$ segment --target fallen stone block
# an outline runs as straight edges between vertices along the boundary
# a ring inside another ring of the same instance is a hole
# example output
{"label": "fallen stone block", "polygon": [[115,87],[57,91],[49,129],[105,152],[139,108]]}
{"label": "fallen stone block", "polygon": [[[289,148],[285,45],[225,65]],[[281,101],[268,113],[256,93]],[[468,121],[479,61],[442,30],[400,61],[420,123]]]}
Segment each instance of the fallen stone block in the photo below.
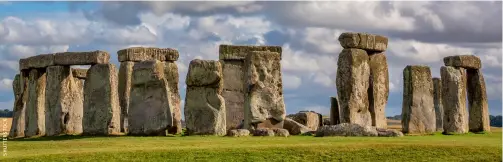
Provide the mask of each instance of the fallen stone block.
{"label": "fallen stone block", "polygon": [[432,133],[436,131],[436,126],[435,119],[436,121],[435,113],[433,97],[433,86],[430,68],[428,66],[414,65],[410,65],[405,68],[403,72],[404,84],[403,93],[402,116],[402,133],[419,134],[428,134]]}
{"label": "fallen stone block", "polygon": [[308,132],[313,131],[313,130],[309,128],[304,125],[299,123],[292,119],[288,118],[287,117],[284,121],[284,129],[288,130],[291,135],[296,135],[303,134]]}
{"label": "fallen stone block", "polygon": [[119,103],[117,83],[117,70],[114,64],[97,64],[92,66],[88,71],[86,80],[84,86],[84,97],[83,134],[88,135],[117,135],[120,131],[120,112],[121,112]]}
{"label": "fallen stone block", "polygon": [[469,112],[469,131],[474,132],[490,132],[490,124],[488,106],[488,102],[486,90],[485,82],[482,71],[471,69],[467,69],[467,85]]}
{"label": "fallen stone block", "polygon": [[377,132],[379,137],[402,137],[404,136],[403,133],[397,130],[392,129],[376,128]]}
{"label": "fallen stone block", "polygon": [[326,125],[321,127],[317,130],[315,135],[316,137],[333,136],[378,136],[378,133],[375,127],[371,126],[364,126],[359,124],[353,123],[341,123],[343,124],[333,125]]}
{"label": "fallen stone block", "polygon": [[219,61],[203,60],[195,59],[190,62],[189,69],[186,80],[187,89],[186,94],[184,111],[187,131],[189,135],[226,135],[226,122],[225,115],[226,111],[224,98],[222,96],[223,85],[222,72],[222,67]]}
{"label": "fallen stone block", "polygon": [[369,59],[366,51],[359,49],[352,48],[348,49],[343,49],[339,56],[338,63],[336,83],[339,102],[340,123],[355,123],[367,126],[373,125],[369,109],[368,90],[369,86],[370,68],[368,63]]}
{"label": "fallen stone block", "polygon": [[285,129],[278,128],[274,128],[276,129],[273,129],[274,133],[275,136],[282,137],[286,137],[290,136],[289,131]]}
{"label": "fallen stone block", "polygon": [[443,117],[444,115],[442,101],[442,82],[440,78],[434,78],[432,79],[434,87],[433,89],[434,91],[434,102],[436,121],[436,131],[438,132],[442,132],[443,130]]}
{"label": "fallen stone block", "polygon": [[342,33],[339,37],[338,39],[342,47],[346,49],[349,48],[356,48],[368,51],[382,52],[386,50],[387,48],[388,42],[388,38],[383,36],[365,33],[360,33],[348,32],[346,33]]}
{"label": "fallen stone block", "polygon": [[292,119],[301,124],[306,126],[307,127],[312,130],[317,130],[319,126],[320,120],[318,114],[318,113],[307,111],[302,111],[293,115]]}
{"label": "fallen stone block", "polygon": [[253,132],[253,136],[275,136],[275,133],[273,129],[265,128],[258,128],[260,129],[255,129]]}
{"label": "fallen stone block", "polygon": [[379,128],[387,128],[387,121],[385,113],[385,110],[388,99],[389,91],[389,79],[387,59],[385,53],[374,53],[369,56],[370,76],[370,85],[368,94],[369,98],[369,110],[371,115],[372,121],[372,126],[375,126]]}
{"label": "fallen stone block", "polygon": [[54,54],[54,63],[57,65],[69,65],[67,66],[74,65],[85,65],[104,64],[108,64],[110,59],[110,55],[106,52],[97,50],[99,51],[85,52],[68,52],[58,53]]}
{"label": "fallen stone block", "polygon": [[52,54],[43,54],[41,55],[33,56],[28,58],[22,59],[19,60],[19,69],[22,70],[26,70],[32,68],[43,68],[54,65],[54,55]]}
{"label": "fallen stone block", "polygon": [[481,63],[480,58],[474,55],[455,55],[457,56],[452,56],[444,57],[443,61],[444,61],[445,66],[461,67],[467,69],[480,69],[481,67]]}
{"label": "fallen stone block", "polygon": [[229,130],[227,134],[227,136],[234,137],[244,137],[249,136],[250,132],[249,130],[245,129],[232,129],[234,130]]}
{"label": "fallen stone block", "polygon": [[46,74],[45,69],[30,69],[28,77],[27,94],[28,94],[26,111],[25,112],[25,131],[24,133],[26,137],[39,136],[45,136],[45,95],[46,81],[47,77]]}
{"label": "fallen stone block", "polygon": [[119,62],[134,61],[132,62],[149,61],[155,60],[162,61],[174,61],[178,60],[179,56],[179,54],[177,50],[169,48],[165,48],[145,47],[130,47],[132,48],[123,49],[118,51],[118,58]]}

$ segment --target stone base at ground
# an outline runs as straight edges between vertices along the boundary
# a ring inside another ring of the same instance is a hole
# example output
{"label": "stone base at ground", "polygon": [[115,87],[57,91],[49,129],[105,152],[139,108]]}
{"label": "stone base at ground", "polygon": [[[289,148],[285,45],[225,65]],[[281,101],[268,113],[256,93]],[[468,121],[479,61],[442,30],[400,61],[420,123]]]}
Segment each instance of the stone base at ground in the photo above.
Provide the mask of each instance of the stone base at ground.
{"label": "stone base at ground", "polygon": [[227,134],[227,136],[234,137],[245,137],[250,135],[250,131],[246,129],[232,129],[234,130],[229,130]]}
{"label": "stone base at ground", "polygon": [[397,130],[392,129],[376,128],[379,137],[402,137],[404,136],[403,133]]}
{"label": "stone base at ground", "polygon": [[327,125],[323,126],[316,131],[316,137],[331,136],[378,136],[378,133],[375,127],[369,126],[363,126],[358,124],[352,123],[341,123],[343,124],[333,125]]}

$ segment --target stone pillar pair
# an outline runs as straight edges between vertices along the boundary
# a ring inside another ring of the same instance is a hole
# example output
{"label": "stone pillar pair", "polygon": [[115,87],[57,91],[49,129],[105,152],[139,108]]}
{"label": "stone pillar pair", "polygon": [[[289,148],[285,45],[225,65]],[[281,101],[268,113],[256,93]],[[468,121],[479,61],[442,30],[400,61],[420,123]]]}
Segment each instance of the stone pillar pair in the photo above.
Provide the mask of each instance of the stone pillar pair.
{"label": "stone pillar pair", "polygon": [[121,128],[123,132],[133,135],[167,135],[165,133],[180,134],[182,129],[181,122],[180,95],[179,96],[178,83],[179,79],[178,68],[175,62],[179,57],[178,51],[168,48],[137,47],[133,47],[118,51],[118,59],[121,63],[119,74],[119,84],[120,104],[122,108],[121,115]]}
{"label": "stone pillar pair", "polygon": [[[490,125],[488,109],[488,104],[484,78],[481,70],[481,61],[477,56],[471,55],[459,55],[446,57],[443,59],[445,66],[441,67],[442,87],[442,95],[441,99],[444,113],[443,122],[443,130],[445,134],[455,134],[471,132],[486,132],[490,131]],[[468,95],[468,106],[469,112],[466,108],[466,97]]]}
{"label": "stone pillar pair", "polygon": [[[389,86],[388,67],[386,57],[384,53],[387,47],[388,42],[388,38],[383,36],[364,33],[344,33],[339,36],[339,41],[344,50],[339,54],[336,84],[337,88],[339,110],[331,110],[333,120],[342,123],[355,123],[366,126],[375,126],[379,128],[387,128],[385,113],[385,109],[387,102],[389,91]],[[339,120],[334,115],[339,114]],[[332,108],[336,108],[334,105]]]}

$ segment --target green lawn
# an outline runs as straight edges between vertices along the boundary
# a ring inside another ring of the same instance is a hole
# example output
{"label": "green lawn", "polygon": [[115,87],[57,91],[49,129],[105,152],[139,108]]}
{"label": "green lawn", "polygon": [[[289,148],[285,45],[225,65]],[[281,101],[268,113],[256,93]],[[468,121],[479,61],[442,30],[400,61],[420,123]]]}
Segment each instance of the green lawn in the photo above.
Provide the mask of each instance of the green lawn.
{"label": "green lawn", "polygon": [[198,136],[182,137],[131,137],[127,136],[115,137],[90,137],[70,136],[17,140],[11,140],[7,142],[8,148],[7,156],[0,157],[0,160],[9,161],[124,161],[220,161],[228,162],[233,161],[501,161],[502,155],[502,141],[501,128],[489,134],[445,135],[415,136],[408,136],[401,138],[367,137],[315,137],[305,136],[277,137],[248,137],[242,138],[220,137],[202,137]]}

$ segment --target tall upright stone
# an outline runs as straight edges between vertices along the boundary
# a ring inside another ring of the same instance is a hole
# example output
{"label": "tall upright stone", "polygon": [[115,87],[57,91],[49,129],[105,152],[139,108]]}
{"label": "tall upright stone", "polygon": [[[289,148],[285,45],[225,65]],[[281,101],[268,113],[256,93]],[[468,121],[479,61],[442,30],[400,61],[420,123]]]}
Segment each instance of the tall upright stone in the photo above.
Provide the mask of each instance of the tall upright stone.
{"label": "tall upright stone", "polygon": [[484,77],[482,72],[478,69],[467,69],[467,83],[469,114],[469,131],[474,132],[490,132],[490,122],[489,118],[488,105],[487,96]]}
{"label": "tall upright stone", "polygon": [[468,116],[466,104],[466,73],[464,68],[459,68],[448,66],[441,67],[442,89],[442,102],[444,110],[444,117],[443,128],[445,134],[454,134],[467,133],[469,128],[468,121]]}
{"label": "tall upright stone", "polygon": [[166,61],[164,67],[164,76],[168,83],[168,87],[169,91],[170,101],[172,104],[172,110],[173,124],[171,129],[170,127],[169,133],[176,134],[182,133],[181,112],[181,99],[179,91],[179,77],[178,68],[177,64],[173,61]]}
{"label": "tall upright stone", "polygon": [[228,130],[237,128],[241,123],[244,119],[245,88],[244,89],[245,80],[244,73],[245,75],[244,66],[246,55],[251,51],[266,51],[277,52],[281,54],[281,50],[282,50],[280,46],[247,46],[225,45],[220,45],[219,50],[219,57],[221,61],[223,70],[224,83],[223,96],[225,98],[226,112],[226,125]]}
{"label": "tall upright stone", "polygon": [[190,62],[189,69],[186,80],[187,89],[186,94],[184,112],[187,131],[189,135],[226,135],[226,110],[224,98],[222,96],[223,85],[222,68],[221,63],[217,61],[195,59]]}
{"label": "tall upright stone", "polygon": [[118,89],[120,105],[121,108],[120,123],[121,132],[128,132],[128,114],[130,99],[130,94],[132,82],[132,78],[133,68],[135,63],[130,61],[124,61],[126,62],[121,62],[118,77],[119,75],[118,82]]}
{"label": "tall upright stone", "polygon": [[436,131],[435,115],[433,93],[433,85],[431,73],[430,68],[426,66],[416,65],[410,65],[405,68],[403,72],[404,84],[403,96],[402,115],[402,130],[404,133],[417,134],[427,134],[432,133]]}
{"label": "tall upright stone", "polygon": [[245,64],[245,106],[244,127],[245,129],[254,128],[282,128],[286,114],[286,110],[284,102],[281,69],[281,56],[279,52],[261,51],[252,51],[247,56]]}
{"label": "tall upright stone", "polygon": [[69,66],[49,66],[47,69],[47,79],[45,107],[46,107],[45,119],[46,133],[47,136],[52,136],[64,134],[77,135],[82,133],[83,100],[84,96],[83,95],[82,88],[79,82],[77,82],[78,79],[74,78],[71,70]]}
{"label": "tall upright stone", "polygon": [[46,74],[45,69],[30,69],[28,77],[28,84],[27,93],[28,91],[27,105],[25,115],[25,130],[24,134],[28,137],[35,136],[41,136],[45,135],[45,97],[46,79]]}
{"label": "tall upright stone", "polygon": [[128,134],[135,135],[156,135],[165,136],[169,128],[171,128],[173,124],[172,118],[173,105],[170,104],[172,99],[169,94],[169,86],[167,81],[165,78],[164,63],[156,60],[152,61],[146,61],[135,63],[133,70],[128,117]]}
{"label": "tall upright stone", "polygon": [[339,106],[339,105],[337,97],[333,96],[334,97],[330,97],[331,106],[330,113],[330,123],[331,125],[335,125],[340,124]]}
{"label": "tall upright stone", "polygon": [[117,71],[114,64],[95,64],[97,65],[92,65],[87,74],[87,78],[84,85],[84,105],[83,128],[83,134],[90,135],[110,135],[120,133],[120,109],[117,84]]}
{"label": "tall upright stone", "polygon": [[336,83],[339,102],[340,122],[343,123],[354,123],[366,126],[372,126],[372,121],[369,109],[368,90],[370,73],[369,58],[365,50],[350,48],[341,50],[343,51],[339,54]]}
{"label": "tall upright stone", "polygon": [[372,126],[380,128],[387,128],[387,121],[385,113],[385,110],[388,98],[389,92],[389,78],[387,61],[386,57],[384,53],[374,53],[369,55],[370,75],[370,86],[368,90],[369,102],[369,109],[371,114],[372,122]]}
{"label": "tall upright stone", "polygon": [[10,138],[17,138],[24,137],[25,125],[25,115],[26,107],[27,95],[27,79],[21,79],[27,77],[27,73],[22,71],[21,72],[21,73],[16,75],[14,80],[13,83],[13,89],[15,96],[13,111],[13,117],[12,121],[11,128],[9,135]]}
{"label": "tall upright stone", "polygon": [[436,131],[438,132],[442,132],[443,130],[443,117],[444,115],[442,101],[442,82],[440,78],[433,78],[432,81],[433,81],[434,99],[434,103],[436,119]]}

